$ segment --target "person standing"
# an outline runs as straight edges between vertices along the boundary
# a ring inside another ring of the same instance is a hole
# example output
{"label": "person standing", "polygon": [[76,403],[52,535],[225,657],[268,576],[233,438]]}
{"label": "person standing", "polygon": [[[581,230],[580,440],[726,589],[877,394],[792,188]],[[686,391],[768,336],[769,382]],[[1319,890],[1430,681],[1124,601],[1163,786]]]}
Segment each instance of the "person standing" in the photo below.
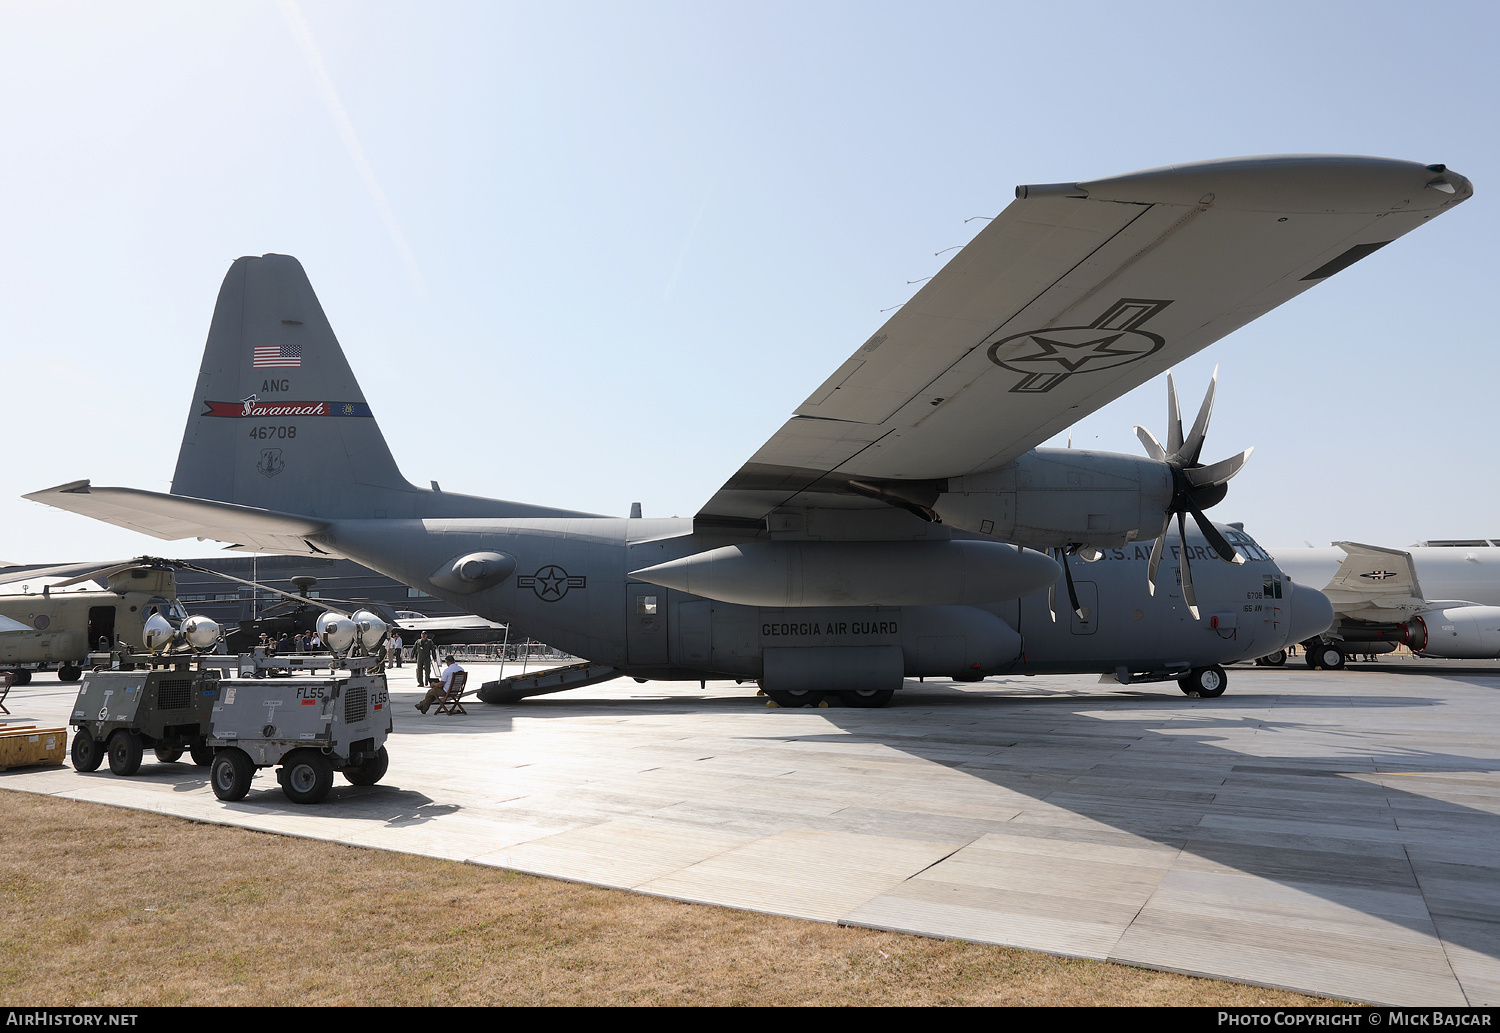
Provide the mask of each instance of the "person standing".
{"label": "person standing", "polygon": [[431,671],[437,652],[437,645],[424,631],[414,646],[414,658],[416,665],[416,680],[419,685],[425,686],[430,679]]}
{"label": "person standing", "polygon": [[402,656],[403,642],[399,630],[393,628],[389,640],[390,646],[393,652],[394,665],[397,669],[402,667]]}

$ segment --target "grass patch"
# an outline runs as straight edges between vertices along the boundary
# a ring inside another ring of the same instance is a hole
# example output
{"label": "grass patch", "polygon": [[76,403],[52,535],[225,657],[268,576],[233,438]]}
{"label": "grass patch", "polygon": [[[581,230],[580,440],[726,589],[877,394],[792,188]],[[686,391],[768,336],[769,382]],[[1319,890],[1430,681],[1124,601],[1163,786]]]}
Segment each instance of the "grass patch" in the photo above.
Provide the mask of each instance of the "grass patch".
{"label": "grass patch", "polygon": [[606,890],[452,862],[292,838],[32,794],[0,791],[5,847],[0,865],[0,998],[18,1006],[323,1005],[1121,1005],[1288,1006],[1344,1003],[1281,991],[978,944],[855,929]]}

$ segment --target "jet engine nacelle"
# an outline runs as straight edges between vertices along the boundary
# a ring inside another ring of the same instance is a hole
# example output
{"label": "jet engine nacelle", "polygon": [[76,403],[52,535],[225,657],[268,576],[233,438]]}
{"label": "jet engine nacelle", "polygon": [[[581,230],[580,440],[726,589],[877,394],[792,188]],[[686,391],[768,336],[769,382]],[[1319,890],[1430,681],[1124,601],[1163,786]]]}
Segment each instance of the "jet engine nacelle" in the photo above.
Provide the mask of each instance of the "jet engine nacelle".
{"label": "jet engine nacelle", "polygon": [[757,542],[721,547],[631,572],[631,578],[715,600],[749,606],[796,607],[975,604],[1016,599],[1044,589],[1061,577],[1060,565],[1046,555],[995,542],[952,540],[893,542]]}
{"label": "jet engine nacelle", "polygon": [[1430,611],[1413,618],[1406,624],[1408,644],[1413,651],[1429,656],[1457,659],[1487,659],[1500,657],[1500,606],[1461,606]]}
{"label": "jet engine nacelle", "polygon": [[1034,449],[998,470],[951,478],[931,507],[946,525],[1040,548],[1085,544],[1100,548],[1119,547],[1136,540],[1151,540],[1164,533],[1173,496],[1172,470],[1166,463],[1144,457],[1069,449]]}

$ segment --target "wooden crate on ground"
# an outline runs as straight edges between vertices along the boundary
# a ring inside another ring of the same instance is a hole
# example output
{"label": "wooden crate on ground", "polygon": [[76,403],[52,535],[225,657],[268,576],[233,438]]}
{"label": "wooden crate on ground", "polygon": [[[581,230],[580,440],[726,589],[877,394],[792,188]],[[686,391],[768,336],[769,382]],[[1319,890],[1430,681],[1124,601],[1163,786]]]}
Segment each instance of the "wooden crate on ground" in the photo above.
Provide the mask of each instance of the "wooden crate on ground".
{"label": "wooden crate on ground", "polygon": [[20,727],[12,726],[0,726],[0,771],[15,767],[39,765],[60,765],[64,763],[67,750],[67,728],[38,728],[30,725]]}

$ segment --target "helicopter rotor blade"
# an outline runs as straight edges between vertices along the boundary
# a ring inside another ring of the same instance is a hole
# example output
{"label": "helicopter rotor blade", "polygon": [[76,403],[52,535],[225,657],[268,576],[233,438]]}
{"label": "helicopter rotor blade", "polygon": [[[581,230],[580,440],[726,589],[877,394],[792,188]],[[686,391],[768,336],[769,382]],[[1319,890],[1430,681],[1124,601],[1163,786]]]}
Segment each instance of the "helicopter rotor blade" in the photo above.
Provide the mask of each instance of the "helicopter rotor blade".
{"label": "helicopter rotor blade", "polygon": [[137,559],[80,575],[55,584],[51,587],[59,589],[68,587],[91,580],[102,579],[106,580],[116,574],[133,569],[150,569],[150,564]]}
{"label": "helicopter rotor blade", "polygon": [[278,589],[256,582],[239,578],[220,572],[197,566],[191,563],[180,561],[170,561],[177,567],[220,578],[284,597],[294,602],[304,603],[346,617],[352,617],[352,613],[327,604],[320,599],[314,599]]}

